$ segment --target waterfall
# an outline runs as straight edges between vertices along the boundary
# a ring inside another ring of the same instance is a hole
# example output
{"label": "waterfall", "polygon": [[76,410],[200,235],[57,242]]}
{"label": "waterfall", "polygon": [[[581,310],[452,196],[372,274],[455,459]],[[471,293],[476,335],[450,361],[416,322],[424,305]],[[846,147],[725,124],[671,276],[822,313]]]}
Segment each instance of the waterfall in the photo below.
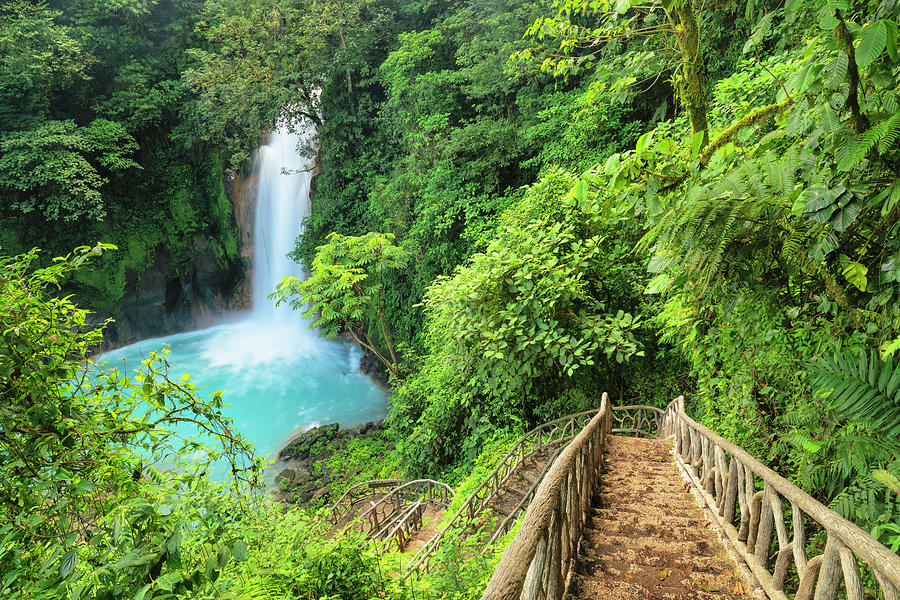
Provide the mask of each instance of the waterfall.
{"label": "waterfall", "polygon": [[[168,344],[173,374],[187,371],[204,395],[218,389],[225,390],[226,414],[234,419],[235,425],[254,443],[261,456],[276,451],[293,432],[317,422],[351,425],[384,418],[387,408],[384,393],[357,371],[360,357],[359,347],[341,340],[325,341],[289,306],[277,307],[267,297],[285,275],[301,276],[301,269],[285,255],[292,249],[308,207],[310,182],[309,163],[296,149],[312,129],[292,133],[282,125],[258,151],[255,166],[259,177],[256,212],[252,311],[248,314],[225,316],[221,324],[205,329],[139,342],[101,356],[125,373],[124,363],[133,369],[151,352]],[[226,479],[227,471],[220,465],[214,476]],[[185,431],[184,435],[195,435],[197,431]]]}
{"label": "waterfall", "polygon": [[296,147],[311,134],[311,128],[305,128],[295,133],[289,131],[286,125],[282,125],[271,136],[267,144],[259,148],[256,160],[259,181],[256,206],[253,278],[252,285],[252,315],[255,320],[272,319],[283,320],[300,318],[298,314],[291,314],[290,308],[285,305],[277,308],[267,297],[285,276],[301,276],[300,267],[285,255],[294,248],[294,243],[301,230],[301,223],[307,212],[311,179],[310,160],[299,153]]}
{"label": "waterfall", "polygon": [[286,124],[282,124],[257,151],[254,168],[258,174],[252,283],[252,305],[250,315],[210,337],[201,354],[208,364],[217,368],[243,369],[250,365],[282,364],[296,360],[299,356],[311,356],[321,353],[325,347],[316,332],[310,330],[306,321],[286,304],[278,307],[268,297],[285,276],[302,276],[301,267],[286,256],[293,248],[308,209],[311,176],[309,168],[311,161],[298,151],[298,144],[308,141],[313,127],[298,127],[298,131],[292,133]]}

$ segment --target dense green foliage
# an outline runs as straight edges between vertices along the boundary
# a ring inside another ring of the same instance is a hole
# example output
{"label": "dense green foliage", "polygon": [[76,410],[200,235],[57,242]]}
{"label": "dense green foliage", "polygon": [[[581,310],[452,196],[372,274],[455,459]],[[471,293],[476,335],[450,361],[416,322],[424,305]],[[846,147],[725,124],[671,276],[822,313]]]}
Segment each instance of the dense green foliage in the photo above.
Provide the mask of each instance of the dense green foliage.
{"label": "dense green foliage", "polygon": [[[690,413],[741,445],[895,549],[900,548],[899,352],[900,342],[900,62],[897,49],[900,4],[894,0],[608,1],[603,0],[427,2],[399,0],[229,0],[96,3],[32,3],[18,0],[0,8],[0,189],[4,194],[0,243],[14,247],[71,244],[78,228],[126,246],[122,259],[80,279],[98,290],[82,297],[108,307],[122,290],[126,270],[147,267],[160,243],[174,251],[190,232],[224,232],[216,254],[226,261],[237,252],[221,182],[226,165],[239,169],[258,139],[281,116],[317,122],[321,175],[296,255],[313,268],[309,281],[285,281],[280,296],[316,319],[329,336],[345,328],[383,358],[395,385],[389,428],[377,442],[358,442],[344,454],[358,472],[381,452],[392,456],[369,473],[441,476],[467,489],[508,440],[536,423],[596,404],[599,393],[660,406],[684,392]],[[57,445],[35,464],[42,482],[14,459],[3,466],[5,511],[25,511],[4,531],[0,567],[52,597],[74,588],[116,597],[178,585],[212,597],[227,582],[248,596],[403,595],[354,540],[300,551],[292,542],[318,527],[308,516],[291,513],[271,529],[272,506],[204,485],[192,506],[166,495],[167,485],[186,486],[199,466],[170,483],[149,474],[135,448],[155,436],[135,402],[180,402],[222,427],[216,398],[204,403],[152,361],[138,381],[100,377],[100,385],[71,383],[78,367],[61,344],[86,345],[81,314],[69,304],[15,290],[56,283],[62,271],[41,271],[28,283],[30,256],[4,261],[6,293],[17,299],[2,316],[35,323],[22,351],[4,323],[4,361],[43,356],[34,367],[47,384],[5,366],[0,381],[20,401],[0,416],[4,453],[20,452],[18,444]],[[114,459],[104,471],[62,469],[58,457],[86,452],[76,436],[84,427],[105,437],[100,449]],[[486,566],[473,565],[463,578],[431,581],[433,594],[476,598]],[[116,509],[80,485],[83,480],[174,509]],[[204,523],[179,542],[203,550],[188,554],[168,545],[178,518]],[[70,315],[72,326],[46,337],[45,305]],[[318,576],[337,560],[359,567],[327,583]],[[17,540],[37,534],[48,541],[23,554]],[[277,561],[282,547],[296,568]],[[97,501],[94,511],[67,512]]]}
{"label": "dense green foliage", "polygon": [[[299,254],[309,257],[328,231],[393,233],[415,255],[414,268],[385,281],[386,306],[395,337],[404,343],[407,377],[396,390],[390,421],[404,459],[417,473],[454,469],[475,457],[492,432],[522,422],[530,424],[592,402],[595,390],[623,388],[651,403],[664,404],[674,390],[690,393],[693,413],[754,451],[832,506],[893,541],[898,515],[896,494],[874,474],[898,472],[896,437],[889,433],[896,400],[871,376],[893,371],[886,358],[898,349],[898,226],[897,141],[900,130],[896,3],[799,0],[783,5],[764,2],[715,4],[678,0],[634,4],[572,0],[538,11],[524,43],[511,36],[501,47],[517,59],[496,61],[491,79],[482,79],[511,21],[525,18],[522,8],[498,5],[489,16],[473,5],[440,10],[396,37],[395,47],[376,66],[383,95],[373,107],[367,146],[338,145],[346,134],[322,128],[322,163],[327,166]],[[325,89],[322,108],[336,120],[347,108]],[[854,366],[860,353],[868,357],[866,374]],[[828,367],[832,378],[808,377]],[[668,367],[651,378],[648,365]],[[477,36],[490,23],[489,42]],[[831,359],[833,345],[846,355]],[[365,173],[354,166],[367,156]]]}
{"label": "dense green foliage", "polygon": [[219,147],[209,145],[201,136],[199,99],[184,74],[192,62],[186,51],[198,43],[192,32],[202,7],[201,0],[175,1],[126,0],[112,3],[83,0],[72,2],[13,0],[0,6],[0,192],[0,245],[13,254],[38,245],[52,255],[67,253],[73,246],[101,239],[118,245],[123,251],[76,278],[80,301],[107,315],[116,315],[129,278],[134,281],[165,252],[180,272],[188,260],[198,235],[209,246],[223,273],[237,268],[239,259],[236,228],[224,187],[225,171]]}
{"label": "dense green foliage", "polygon": [[[355,341],[374,354],[395,377],[400,377],[397,357],[389,334],[383,301],[385,276],[391,271],[405,266],[409,259],[409,253],[395,244],[393,234],[378,234],[371,232],[362,237],[345,236],[335,233],[329,235],[327,244],[319,247],[312,264],[310,276],[304,280],[294,277],[286,277],[279,285],[274,295],[280,303],[286,301],[295,309],[304,310],[303,316],[314,320],[311,326],[318,327],[321,333],[330,339],[344,331],[348,331]],[[385,355],[378,349],[382,346],[388,348]]]}
{"label": "dense green foliage", "polygon": [[[200,401],[187,378],[169,379],[164,357],[151,357],[135,375],[123,378],[114,370],[100,370],[88,360],[91,346],[97,342],[100,330],[85,332],[86,311],[51,295],[71,270],[103,247],[77,249],[75,255],[35,271],[36,252],[0,261],[0,394],[4,398],[0,414],[0,536],[0,569],[4,595],[23,598],[113,598],[145,587],[191,589],[201,585],[218,566],[206,570],[182,552],[185,542],[215,552],[238,553],[235,530],[215,539],[226,524],[211,517],[222,502],[247,502],[239,482],[255,483],[261,471],[251,449],[222,414],[222,394]],[[214,461],[222,460],[234,474],[236,489],[218,489],[204,476]],[[199,431],[207,435],[208,443],[202,444],[188,437]]]}

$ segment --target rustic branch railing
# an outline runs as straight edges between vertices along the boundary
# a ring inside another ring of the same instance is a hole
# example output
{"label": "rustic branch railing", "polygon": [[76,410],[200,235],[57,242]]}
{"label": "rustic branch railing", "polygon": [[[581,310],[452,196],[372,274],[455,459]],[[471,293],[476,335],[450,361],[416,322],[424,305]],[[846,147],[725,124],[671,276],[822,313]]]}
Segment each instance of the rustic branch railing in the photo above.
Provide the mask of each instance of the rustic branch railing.
{"label": "rustic branch railing", "polygon": [[[900,600],[900,556],[893,553],[857,526],[823,505],[735,445],[688,417],[684,410],[684,397],[678,397],[667,409],[662,429],[663,435],[675,435],[675,459],[704,499],[724,532],[771,599],[786,599],[785,586],[790,567],[794,567],[797,578],[794,600],[834,600],[838,595],[842,583],[847,600],[862,600],[865,596],[859,562],[873,571],[884,600]],[[826,534],[824,551],[808,559],[806,534],[809,521],[817,523]]]}
{"label": "rustic branch railing", "polygon": [[454,494],[453,490],[447,484],[429,479],[422,479],[408,482],[396,487],[377,500],[371,502],[369,508],[363,512],[347,526],[366,532],[371,539],[387,539],[388,534],[392,532],[399,516],[401,522],[405,516],[404,508],[411,503],[429,503],[439,507],[447,507]]}
{"label": "rustic branch railing", "polygon": [[[629,405],[620,407],[613,407],[612,418],[613,427],[611,434],[628,433],[650,437],[657,437],[666,411],[658,408],[644,405]],[[482,552],[489,550],[497,540],[511,530],[515,523],[530,503],[539,485],[558,456],[565,447],[560,447],[551,457],[538,477],[517,505],[501,523],[492,535]]]}
{"label": "rustic branch railing", "polygon": [[629,434],[648,437],[658,437],[666,413],[663,409],[644,405],[628,405],[614,408],[612,414],[612,434]]}
{"label": "rustic branch railing", "polygon": [[568,575],[602,464],[602,457],[607,437],[612,428],[612,411],[608,395],[604,392],[600,408],[588,424],[562,452],[540,485],[515,538],[504,553],[483,595],[481,600],[540,600],[561,598],[565,588],[565,579]]}
{"label": "rustic branch railing", "polygon": [[562,446],[555,451],[546,464],[537,478],[520,501],[499,525],[492,535],[483,549],[481,553],[485,553],[490,550],[497,540],[510,531],[518,519],[528,506],[532,500],[539,486],[557,458],[565,448],[567,446]]}
{"label": "rustic branch railing", "polygon": [[397,479],[380,479],[366,481],[352,486],[346,490],[339,500],[332,505],[329,509],[328,517],[331,523],[335,524],[341,520],[347,513],[355,507],[356,503],[365,498],[384,493],[384,488],[388,487],[393,488],[401,484],[403,480]]}
{"label": "rustic branch railing", "polygon": [[565,442],[573,438],[598,412],[598,408],[564,417],[542,424],[521,437],[495,468],[466,500],[440,531],[416,554],[405,572],[404,577],[414,575],[418,577],[430,570],[435,555],[443,539],[452,529],[462,527],[473,521],[487,506],[522,464],[536,452]]}
{"label": "rustic branch railing", "polygon": [[403,550],[406,545],[413,536],[421,527],[423,523],[423,517],[428,504],[425,501],[419,500],[408,506],[400,517],[389,528],[378,548],[379,553],[390,551],[392,547],[399,552]]}

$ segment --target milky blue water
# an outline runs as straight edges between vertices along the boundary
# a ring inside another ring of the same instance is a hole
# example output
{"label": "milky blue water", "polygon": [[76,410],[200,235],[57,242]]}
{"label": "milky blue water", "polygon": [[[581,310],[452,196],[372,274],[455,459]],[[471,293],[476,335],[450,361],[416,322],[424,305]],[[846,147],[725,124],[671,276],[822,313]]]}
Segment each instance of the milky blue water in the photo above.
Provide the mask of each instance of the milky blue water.
{"label": "milky blue water", "polygon": [[248,313],[226,317],[230,321],[207,329],[143,341],[102,355],[98,361],[127,372],[135,371],[151,352],[169,348],[170,378],[175,379],[186,372],[204,395],[224,390],[225,413],[256,448],[258,456],[272,456],[298,431],[320,424],[337,422],[345,427],[382,419],[387,413],[387,397],[369,378],[358,373],[360,349],[349,342],[324,340],[287,306],[276,307],[267,297],[285,275],[303,277],[300,267],[287,257],[301,228],[309,203],[310,159],[297,150],[311,129],[292,131],[283,126],[271,134],[268,143],[259,149],[254,168],[258,178],[252,276],[253,306]]}
{"label": "milky blue water", "polygon": [[224,391],[225,414],[233,419],[235,428],[247,437],[261,456],[273,454],[295,433],[312,425],[339,422],[343,427],[379,420],[387,414],[386,394],[367,377],[358,372],[360,353],[359,348],[348,342],[318,340],[305,331],[306,323],[262,322],[249,319],[206,329],[143,341],[102,355],[100,359],[121,371],[137,369],[150,352],[169,347],[170,376],[176,378],[186,372],[203,395],[209,395],[220,389]]}

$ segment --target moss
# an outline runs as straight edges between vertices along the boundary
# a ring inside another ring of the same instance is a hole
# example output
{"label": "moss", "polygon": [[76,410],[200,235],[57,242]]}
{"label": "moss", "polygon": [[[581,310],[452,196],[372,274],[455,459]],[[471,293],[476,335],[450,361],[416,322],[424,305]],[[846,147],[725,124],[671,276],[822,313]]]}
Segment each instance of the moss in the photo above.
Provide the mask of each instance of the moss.
{"label": "moss", "polygon": [[292,459],[305,459],[312,455],[320,454],[325,448],[337,435],[340,428],[338,423],[335,423],[311,429],[299,435],[283,448],[279,454],[279,458],[283,460]]}

